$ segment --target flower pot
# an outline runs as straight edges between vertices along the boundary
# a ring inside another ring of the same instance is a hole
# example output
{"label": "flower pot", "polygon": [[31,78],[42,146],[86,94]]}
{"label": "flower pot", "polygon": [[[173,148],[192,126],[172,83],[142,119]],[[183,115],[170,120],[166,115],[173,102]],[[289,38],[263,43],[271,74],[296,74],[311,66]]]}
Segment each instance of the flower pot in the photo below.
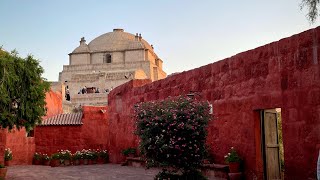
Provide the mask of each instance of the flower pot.
{"label": "flower pot", "polygon": [[88,161],[88,165],[92,165],[93,164],[93,160],[89,159]]}
{"label": "flower pot", "polygon": [[92,164],[97,164],[97,159],[93,159],[92,162]]}
{"label": "flower pot", "polygon": [[84,160],[83,159],[79,159],[79,165],[83,165],[84,164]]}
{"label": "flower pot", "polygon": [[128,157],[132,158],[136,156],[133,154],[128,154]]}
{"label": "flower pot", "polygon": [[4,180],[6,176],[7,172],[7,168],[0,168],[0,180]]}
{"label": "flower pot", "polygon": [[69,160],[64,160],[64,165],[66,166],[70,166],[71,165],[71,161]]}
{"label": "flower pot", "polygon": [[11,162],[9,161],[5,161],[5,166],[10,166],[11,164]]}
{"label": "flower pot", "polygon": [[52,159],[50,163],[51,167],[56,167],[60,166],[60,159]]}
{"label": "flower pot", "polygon": [[83,159],[83,163],[84,165],[88,165],[88,159]]}
{"label": "flower pot", "polygon": [[230,173],[235,173],[239,172],[240,163],[238,162],[229,162],[229,169]]}
{"label": "flower pot", "polygon": [[42,165],[49,166],[50,164],[50,160],[43,160]]}
{"label": "flower pot", "polygon": [[103,159],[99,157],[97,160],[97,164],[103,164]]}
{"label": "flower pot", "polygon": [[73,164],[77,166],[78,165],[80,165],[80,161],[81,160],[77,159],[73,161]]}
{"label": "flower pot", "polygon": [[36,159],[34,159],[33,162],[34,165],[41,165],[41,161]]}
{"label": "flower pot", "polygon": [[97,164],[105,164],[106,162],[106,160],[102,158],[98,158],[97,160]]}

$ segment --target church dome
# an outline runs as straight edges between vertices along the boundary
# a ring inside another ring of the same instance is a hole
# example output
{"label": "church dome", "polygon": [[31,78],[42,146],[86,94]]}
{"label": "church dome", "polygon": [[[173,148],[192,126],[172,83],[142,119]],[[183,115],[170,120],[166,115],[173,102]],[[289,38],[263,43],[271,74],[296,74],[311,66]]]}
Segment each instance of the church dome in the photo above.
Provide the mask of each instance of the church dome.
{"label": "church dome", "polygon": [[85,53],[90,52],[89,49],[88,45],[81,45],[75,49],[72,53]]}
{"label": "church dome", "polygon": [[149,45],[150,44],[143,39],[142,40],[141,33],[139,36],[138,34],[134,35],[126,32],[125,33],[123,29],[114,29],[113,32],[106,33],[98,37],[91,41],[88,45],[91,52],[95,52],[116,51],[120,51],[136,49],[148,49],[152,51],[153,51],[153,48]]}
{"label": "church dome", "polygon": [[90,51],[88,45],[87,46],[86,41],[83,36],[80,41],[80,46],[75,49],[72,53],[89,53]]}

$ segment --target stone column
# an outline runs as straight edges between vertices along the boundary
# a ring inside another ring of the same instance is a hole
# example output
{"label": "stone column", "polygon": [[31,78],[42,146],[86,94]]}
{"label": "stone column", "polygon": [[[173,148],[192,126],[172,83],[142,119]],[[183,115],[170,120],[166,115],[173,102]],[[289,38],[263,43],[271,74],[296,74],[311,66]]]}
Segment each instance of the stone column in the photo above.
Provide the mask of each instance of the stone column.
{"label": "stone column", "polygon": [[5,152],[6,140],[6,130],[4,129],[0,129],[0,164],[4,165],[4,157],[5,153],[3,152]]}

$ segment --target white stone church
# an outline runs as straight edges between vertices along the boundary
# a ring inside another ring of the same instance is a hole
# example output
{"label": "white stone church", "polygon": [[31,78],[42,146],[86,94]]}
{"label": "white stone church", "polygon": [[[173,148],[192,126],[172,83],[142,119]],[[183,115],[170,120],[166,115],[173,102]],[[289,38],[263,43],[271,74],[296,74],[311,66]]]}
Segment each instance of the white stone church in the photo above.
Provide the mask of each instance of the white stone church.
{"label": "white stone church", "polygon": [[[53,83],[52,86],[56,86],[58,84],[62,85],[63,96],[65,95],[65,91],[68,87],[70,97],[70,101],[63,100],[64,110],[81,105],[106,105],[108,92],[120,85],[133,79],[150,79],[154,81],[165,78],[166,74],[162,68],[163,61],[158,57],[154,51],[153,46],[143,39],[140,34],[134,35],[126,32],[122,29],[114,29],[113,32],[106,33],[96,38],[87,45],[85,38],[81,38],[80,44],[73,52],[69,54],[69,65],[64,65],[62,72],[59,73],[59,83]],[[86,93],[81,92],[86,87]]]}

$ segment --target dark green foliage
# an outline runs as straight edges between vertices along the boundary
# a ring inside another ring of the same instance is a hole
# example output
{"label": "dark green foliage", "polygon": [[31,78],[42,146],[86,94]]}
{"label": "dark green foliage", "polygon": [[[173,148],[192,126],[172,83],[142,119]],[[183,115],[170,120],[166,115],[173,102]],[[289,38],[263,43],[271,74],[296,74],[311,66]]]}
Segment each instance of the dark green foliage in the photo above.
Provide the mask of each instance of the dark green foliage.
{"label": "dark green foliage", "polygon": [[25,58],[20,58],[15,50],[10,53],[0,50],[0,127],[11,129],[15,127],[20,128],[25,127],[27,131],[33,128],[36,124],[41,123],[41,117],[45,115],[46,111],[45,106],[45,94],[49,89],[49,83],[44,80],[41,76],[44,72],[43,68],[39,65],[39,61],[35,59],[30,55]]}
{"label": "dark green foliage", "polygon": [[51,155],[51,159],[60,159],[61,158],[61,154],[59,153],[55,153]]}
{"label": "dark green foliage", "polygon": [[207,178],[201,174],[202,173],[196,170],[186,172],[182,174],[175,173],[165,170],[161,172],[160,172],[156,175],[154,179],[157,180],[169,180],[167,179],[174,180],[207,180]]}
{"label": "dark green foliage", "polygon": [[232,147],[231,146],[230,152],[226,155],[225,156],[225,160],[227,163],[234,162],[241,162],[241,159],[236,150]]}
{"label": "dark green foliage", "polygon": [[103,150],[98,153],[98,157],[103,158],[101,159],[108,160],[109,159],[109,155],[107,150]]}
{"label": "dark green foliage", "polygon": [[124,149],[122,152],[122,154],[125,156],[129,156],[127,155],[131,154],[135,155],[136,153],[136,149],[134,148],[126,148],[128,149]]}
{"label": "dark green foliage", "polygon": [[208,102],[201,102],[185,97],[181,96],[179,97],[156,102],[148,102],[137,104],[135,108],[135,115],[137,128],[136,133],[141,138],[140,147],[141,152],[147,159],[147,166],[159,166],[164,168],[169,167],[177,170],[181,170],[183,174],[196,169],[201,165],[203,159],[206,155],[206,146],[205,146],[207,131],[207,126],[209,121],[212,116],[209,113],[209,106]]}

